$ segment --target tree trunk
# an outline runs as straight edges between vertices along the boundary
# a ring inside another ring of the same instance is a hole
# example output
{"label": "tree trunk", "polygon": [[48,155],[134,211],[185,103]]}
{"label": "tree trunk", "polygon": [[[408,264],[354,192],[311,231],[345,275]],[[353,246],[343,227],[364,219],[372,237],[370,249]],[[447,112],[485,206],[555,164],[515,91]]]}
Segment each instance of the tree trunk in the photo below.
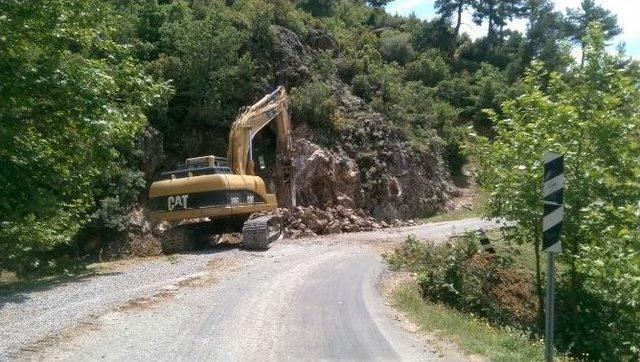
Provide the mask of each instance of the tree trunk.
{"label": "tree trunk", "polygon": [[461,26],[462,17],[463,9],[463,5],[461,1],[458,6],[457,13],[457,20],[454,32],[455,32],[455,38],[457,39],[459,35],[459,31]]}
{"label": "tree trunk", "polygon": [[579,289],[579,283],[575,258],[577,255],[577,241],[573,240],[571,243],[571,249],[572,255],[570,259],[571,287],[571,310],[573,325],[572,331],[573,333],[573,344],[580,344],[580,328],[579,299],[578,295]]}

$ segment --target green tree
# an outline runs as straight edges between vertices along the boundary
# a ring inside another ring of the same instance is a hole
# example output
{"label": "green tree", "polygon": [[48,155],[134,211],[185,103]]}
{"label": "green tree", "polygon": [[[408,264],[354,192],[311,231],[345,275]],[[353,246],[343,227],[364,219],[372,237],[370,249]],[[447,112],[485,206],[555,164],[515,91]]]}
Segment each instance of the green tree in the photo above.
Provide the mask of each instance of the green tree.
{"label": "green tree", "polygon": [[230,8],[221,1],[217,1],[202,9],[199,17],[187,3],[178,2],[167,5],[169,14],[174,14],[161,27],[160,56],[154,63],[155,69],[167,79],[171,79],[177,93],[169,103],[166,115],[162,114],[151,119],[151,123],[163,133],[167,150],[178,159],[196,153],[215,152],[222,155],[225,151],[225,143],[219,141],[219,135],[227,135],[240,107],[246,105],[264,84],[255,76],[258,65],[247,46],[251,45],[255,53],[262,54],[270,48],[271,31],[268,24],[273,20],[271,8],[261,1],[247,1],[239,3]]}
{"label": "green tree", "polygon": [[581,64],[584,64],[585,50],[586,45],[585,40],[589,26],[595,22],[600,23],[603,31],[604,39],[609,40],[618,35],[622,32],[617,23],[617,16],[604,8],[595,4],[595,0],[582,0],[580,8],[574,9],[567,9],[566,30],[567,34],[573,41],[581,46],[582,53],[581,60]]}
{"label": "green tree", "polygon": [[118,30],[114,27],[116,15],[106,2],[77,0],[27,1],[8,0],[0,3],[0,161],[0,223],[0,262],[4,267],[24,273],[43,268],[57,268],[55,261],[43,257],[52,250],[68,245],[87,220],[94,205],[97,184],[103,175],[108,174],[118,165],[119,149],[130,147],[135,135],[146,124],[145,109],[160,100],[168,87],[146,75],[146,67],[133,59],[127,46],[113,41]]}
{"label": "green tree", "polygon": [[486,20],[488,23],[488,29],[487,38],[491,44],[497,40],[502,40],[504,33],[504,28],[510,20],[523,16],[525,8],[523,0],[475,0],[473,5],[474,9],[473,19],[476,24],[480,25]]}
{"label": "green tree", "polygon": [[[590,358],[622,360],[638,358],[640,341],[640,315],[636,296],[640,290],[640,240],[637,232],[640,219],[640,143],[640,92],[637,87],[640,75],[636,68],[623,64],[618,57],[606,54],[603,31],[595,25],[585,39],[585,67],[577,67],[567,75],[544,71],[541,65],[535,64],[524,78],[525,94],[503,104],[503,116],[494,118],[495,138],[492,143],[481,137],[476,156],[480,166],[479,181],[489,194],[487,216],[500,217],[516,222],[506,235],[509,240],[520,243],[532,243],[539,261],[542,210],[541,203],[542,153],[548,149],[565,154],[565,215],[561,240],[564,248],[559,260],[567,266],[560,283],[561,308],[565,309],[565,317],[558,320],[559,342],[563,347],[573,346],[571,352],[578,356],[588,353]],[[542,310],[542,292],[541,273],[538,267],[537,275],[540,310]]]}
{"label": "green tree", "polygon": [[435,19],[430,21],[421,21],[413,30],[411,36],[412,43],[417,50],[422,51],[426,51],[432,48],[438,49],[445,53],[452,55],[455,51],[457,38],[451,30],[450,25],[441,19]]}
{"label": "green tree", "polygon": [[523,56],[524,63],[528,64],[531,60],[536,59],[541,60],[547,69],[554,70],[563,70],[568,64],[570,60],[570,55],[566,49],[561,46],[561,42],[566,38],[564,32],[565,19],[562,13],[554,10],[554,4],[548,0],[534,0],[529,2],[527,11],[529,22],[526,32],[526,42]]}
{"label": "green tree", "polygon": [[465,10],[473,5],[473,0],[436,0],[434,6],[437,14],[438,14],[444,19],[449,20],[455,15],[456,19],[455,23],[454,32],[456,38],[458,37],[460,28],[462,23],[462,15]]}
{"label": "green tree", "polygon": [[296,0],[296,5],[305,10],[309,12],[314,16],[320,17],[324,17],[332,15],[334,7],[339,3],[337,0]]}
{"label": "green tree", "polygon": [[393,0],[367,0],[367,3],[372,6],[377,8],[381,8],[388,4],[388,3],[392,1]]}

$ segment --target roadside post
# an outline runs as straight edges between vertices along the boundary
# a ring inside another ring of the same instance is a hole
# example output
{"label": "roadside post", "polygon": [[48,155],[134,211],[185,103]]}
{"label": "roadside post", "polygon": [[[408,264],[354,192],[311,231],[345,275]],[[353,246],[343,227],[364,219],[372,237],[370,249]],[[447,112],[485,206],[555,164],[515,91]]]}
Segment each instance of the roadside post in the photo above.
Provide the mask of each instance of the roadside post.
{"label": "roadside post", "polygon": [[488,253],[494,254],[496,253],[495,249],[491,243],[486,233],[483,229],[479,229],[477,233],[478,233],[479,240],[482,247],[484,251]]}
{"label": "roadside post", "polygon": [[543,221],[542,250],[548,254],[547,273],[545,331],[545,360],[549,362],[553,360],[554,307],[555,258],[555,254],[561,252],[560,234],[564,212],[563,200],[564,178],[564,160],[562,155],[551,152],[545,152],[543,159],[544,169],[543,201],[544,205]]}

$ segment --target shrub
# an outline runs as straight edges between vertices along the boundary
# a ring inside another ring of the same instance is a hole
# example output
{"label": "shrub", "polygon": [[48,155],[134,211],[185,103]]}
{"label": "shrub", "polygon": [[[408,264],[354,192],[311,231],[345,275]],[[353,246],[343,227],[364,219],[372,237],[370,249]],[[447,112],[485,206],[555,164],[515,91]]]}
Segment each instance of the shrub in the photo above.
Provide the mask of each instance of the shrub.
{"label": "shrub", "polygon": [[434,52],[429,53],[421,53],[416,60],[407,64],[405,69],[406,79],[412,81],[422,81],[423,84],[427,86],[433,86],[445,79],[449,76],[449,66],[442,56]]}
{"label": "shrub", "polygon": [[393,61],[397,62],[402,65],[407,63],[415,58],[415,52],[409,40],[410,38],[409,34],[403,33],[400,33],[384,37],[381,41],[380,52],[385,60],[390,62]]}
{"label": "shrub", "polygon": [[306,13],[298,9],[296,9],[290,0],[273,0],[272,2],[274,6],[274,20],[275,24],[285,27],[293,31],[303,39],[307,37],[309,30],[307,24],[311,17]]}
{"label": "shrub", "polygon": [[330,51],[319,51],[314,54],[312,68],[315,73],[326,79],[330,77],[334,72],[336,68],[333,62]]}
{"label": "shrub", "polygon": [[512,258],[494,254],[479,253],[477,236],[471,232],[448,244],[436,245],[418,241],[415,237],[411,237],[387,259],[392,269],[403,269],[416,273],[424,298],[433,302],[439,302],[462,311],[476,314],[498,324],[507,324],[527,328],[535,323],[535,309],[533,305],[532,281],[530,276],[516,270]]}
{"label": "shrub", "polygon": [[314,82],[303,86],[294,88],[290,92],[292,115],[294,122],[305,122],[315,129],[326,131],[333,131],[333,120],[337,106],[332,96],[331,90],[328,85],[322,82]]}
{"label": "shrub", "polygon": [[416,49],[422,51],[435,48],[447,53],[455,47],[456,43],[456,38],[450,26],[444,21],[439,19],[431,21],[424,21],[414,28],[412,32],[412,43]]}
{"label": "shrub", "polygon": [[353,79],[352,84],[352,89],[354,94],[366,100],[367,101],[371,101],[375,92],[376,87],[372,84],[368,75],[360,74]]}

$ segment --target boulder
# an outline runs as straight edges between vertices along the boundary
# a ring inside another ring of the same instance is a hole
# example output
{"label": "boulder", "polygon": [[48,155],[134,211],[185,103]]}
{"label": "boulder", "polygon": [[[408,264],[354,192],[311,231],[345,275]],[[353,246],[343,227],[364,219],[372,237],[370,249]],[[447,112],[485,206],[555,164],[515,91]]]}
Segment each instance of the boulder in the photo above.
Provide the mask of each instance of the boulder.
{"label": "boulder", "polygon": [[308,237],[336,233],[348,232],[369,231],[391,226],[397,227],[402,226],[406,226],[416,224],[411,220],[407,221],[395,220],[390,224],[383,221],[379,221],[368,215],[361,209],[355,209],[343,206],[331,207],[323,209],[313,206],[298,206],[292,209],[279,209],[274,212],[266,213],[257,213],[252,216],[258,216],[268,214],[274,214],[280,216],[283,220],[285,231],[285,237],[289,238]]}
{"label": "boulder", "polygon": [[360,173],[355,161],[344,154],[327,150],[305,139],[297,139],[294,143],[294,147],[296,174],[297,200],[300,205],[309,206],[315,205],[324,207],[345,206],[352,208],[361,206],[363,196],[360,181]]}
{"label": "boulder", "polygon": [[329,50],[333,52],[334,56],[338,54],[340,50],[339,44],[333,35],[329,31],[322,29],[311,29],[309,33],[309,43],[311,47],[318,49],[325,50]]}

